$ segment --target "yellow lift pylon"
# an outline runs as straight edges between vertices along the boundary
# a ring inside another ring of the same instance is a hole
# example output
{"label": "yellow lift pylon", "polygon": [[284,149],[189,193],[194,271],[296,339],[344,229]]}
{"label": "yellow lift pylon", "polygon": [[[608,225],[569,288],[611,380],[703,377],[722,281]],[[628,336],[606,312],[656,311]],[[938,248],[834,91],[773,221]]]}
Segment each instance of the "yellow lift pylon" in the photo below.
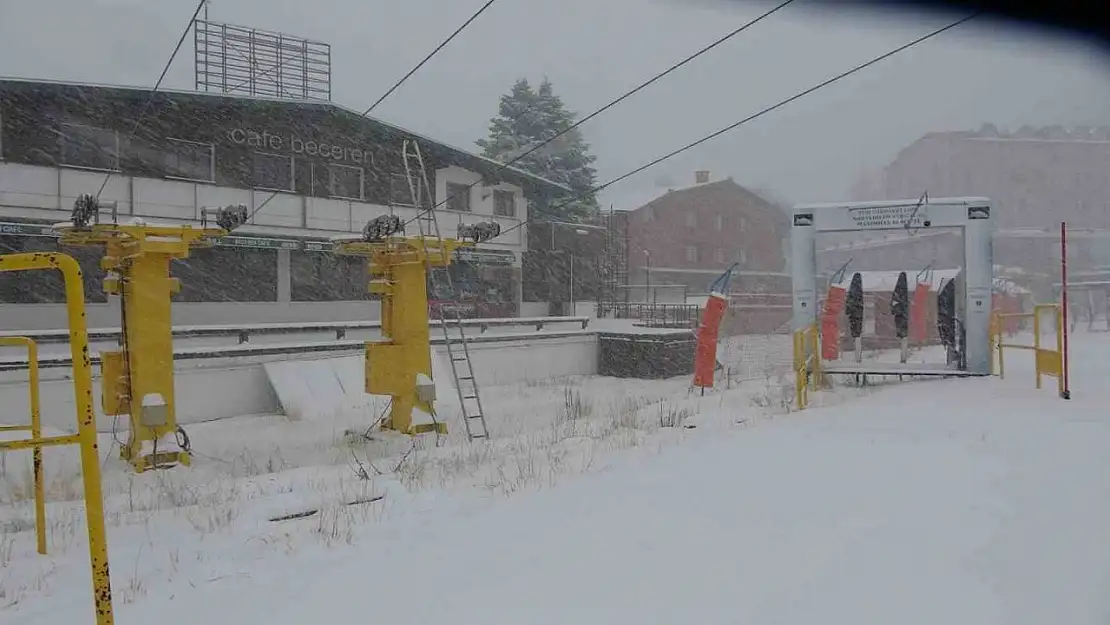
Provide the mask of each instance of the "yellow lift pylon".
{"label": "yellow lift pylon", "polygon": [[175,410],[171,297],[180,290],[180,281],[170,276],[170,260],[188,258],[191,248],[210,246],[212,238],[223,236],[247,220],[246,206],[238,206],[214,210],[218,227],[182,225],[153,225],[138,221],[131,223],[99,223],[100,206],[92,195],[83,195],[75,202],[72,223],[55,226],[63,245],[104,247],[105,254],[100,263],[105,273],[104,292],[120,297],[121,323],[120,349],[101,353],[101,398],[103,413],[108,416],[130,415],[130,430],[127,443],[121,447],[120,455],[137,471],[191,464],[188,439],[177,424]]}
{"label": "yellow lift pylon", "polygon": [[[364,229],[363,236],[355,239],[334,239],[333,253],[368,258],[369,291],[380,296],[382,340],[367,342],[365,356],[365,389],[367,393],[391,396],[389,415],[382,422],[382,428],[410,435],[431,432],[447,434],[446,423],[436,419],[434,386],[432,374],[427,275],[428,270],[449,267],[456,249],[474,246],[482,237],[476,236],[473,241],[423,236],[404,237],[402,221],[395,215],[384,215],[369,222]],[[413,409],[418,409],[432,417],[433,423],[413,424]],[[460,228],[470,234],[472,228]]]}

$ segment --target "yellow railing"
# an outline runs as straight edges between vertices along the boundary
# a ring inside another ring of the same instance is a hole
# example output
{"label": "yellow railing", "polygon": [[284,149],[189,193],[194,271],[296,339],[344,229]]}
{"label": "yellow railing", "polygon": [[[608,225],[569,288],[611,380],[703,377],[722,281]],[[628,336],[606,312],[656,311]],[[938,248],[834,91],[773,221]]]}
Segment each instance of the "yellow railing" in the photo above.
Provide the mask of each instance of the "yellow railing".
{"label": "yellow railing", "polygon": [[[1034,354],[1035,384],[1037,389],[1042,388],[1042,377],[1047,376],[1057,378],[1058,391],[1061,396],[1065,396],[1063,325],[1064,321],[1060,306],[1056,304],[1039,304],[1034,306],[1033,311],[1028,313],[993,313],[991,321],[991,339],[992,347],[997,353],[997,372],[1000,378],[1005,378],[1005,349],[1031,350]],[[1004,329],[1006,321],[1012,319],[1031,319],[1032,319],[1033,344],[1025,344],[1004,342]],[[1045,348],[1041,343],[1042,316],[1044,312],[1050,312],[1052,317],[1053,331],[1055,335],[1055,348]]]}
{"label": "yellow railing", "polygon": [[[0,346],[25,346],[27,351],[30,421],[29,425],[0,425],[0,432],[8,432],[23,431],[30,432],[31,440],[42,440],[41,425],[40,388],[37,345],[32,339],[25,337],[12,337],[0,337]],[[35,505],[35,522],[38,553],[46,555],[47,551],[45,520],[45,500],[43,467],[41,446],[35,446],[32,451],[33,482]]]}
{"label": "yellow railing", "polygon": [[795,404],[798,410],[804,409],[808,406],[809,392],[812,387],[820,388],[821,380],[820,357],[820,344],[818,326],[815,324],[808,327],[794,332],[792,336],[793,340],[793,366],[795,377]]}
{"label": "yellow railing", "polygon": [[73,257],[59,253],[22,253],[0,256],[0,272],[58,269],[63,274],[68,320],[69,340],[73,369],[74,396],[77,412],[77,434],[47,437],[33,436],[27,439],[0,442],[0,453],[11,450],[30,449],[38,452],[42,447],[75,444],[79,446],[84,493],[96,625],[112,625],[114,620],[112,606],[100,467],[97,448],[97,437],[92,395],[92,387],[83,281],[79,265]]}

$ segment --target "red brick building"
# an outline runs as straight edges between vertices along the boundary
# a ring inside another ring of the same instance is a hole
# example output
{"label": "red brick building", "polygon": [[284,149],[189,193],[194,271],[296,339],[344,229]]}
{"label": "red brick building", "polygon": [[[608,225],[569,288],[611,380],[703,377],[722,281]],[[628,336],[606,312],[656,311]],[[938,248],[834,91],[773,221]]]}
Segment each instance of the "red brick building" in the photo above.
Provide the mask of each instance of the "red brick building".
{"label": "red brick building", "polygon": [[739,264],[739,273],[734,281],[733,291],[754,291],[789,292],[789,277],[785,273],[784,238],[788,236],[787,212],[728,178],[711,181],[709,171],[696,171],[693,186],[670,190],[639,208],[626,213],[628,281],[630,285],[686,284],[691,294],[705,293],[709,283],[735,261]]}

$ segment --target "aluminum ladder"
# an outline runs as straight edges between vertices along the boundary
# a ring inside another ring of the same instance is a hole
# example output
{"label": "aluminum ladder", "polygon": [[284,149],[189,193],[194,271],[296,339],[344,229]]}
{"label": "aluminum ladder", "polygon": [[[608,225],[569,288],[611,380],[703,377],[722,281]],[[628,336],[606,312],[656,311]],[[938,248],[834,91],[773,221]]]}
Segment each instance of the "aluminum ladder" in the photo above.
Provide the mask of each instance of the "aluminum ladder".
{"label": "aluminum ladder", "polygon": [[[402,158],[413,204],[418,212],[417,220],[425,258],[425,267],[433,291],[450,293],[454,304],[455,291],[449,270],[449,251],[438,242],[442,241],[434,198],[418,143],[412,139],[403,139]],[[435,315],[442,331],[456,391],[468,440],[489,439],[489,434],[464,327],[457,308],[452,305],[446,313],[443,306],[438,306]],[[428,239],[434,239],[443,259],[444,266],[439,271],[432,266],[428,243]]]}

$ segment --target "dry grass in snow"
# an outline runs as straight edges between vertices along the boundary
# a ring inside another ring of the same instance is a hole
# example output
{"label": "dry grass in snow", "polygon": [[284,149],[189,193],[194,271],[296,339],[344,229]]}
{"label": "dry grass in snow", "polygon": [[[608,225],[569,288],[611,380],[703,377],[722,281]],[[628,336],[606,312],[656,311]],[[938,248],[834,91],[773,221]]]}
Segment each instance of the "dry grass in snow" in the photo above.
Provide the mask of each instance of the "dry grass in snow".
{"label": "dry grass in snow", "polygon": [[[657,381],[578,377],[482,390],[493,441],[469,444],[450,404],[440,406],[453,433],[439,441],[432,435],[414,438],[378,431],[362,436],[386,406],[375,396],[346,407],[325,420],[295,422],[279,416],[242,418],[189,426],[194,466],[134,475],[118,457],[118,443],[111,434],[100,438],[104,489],[115,600],[123,605],[165,592],[169,582],[183,577],[192,585],[211,583],[228,576],[247,575],[245,562],[272,551],[292,555],[356,542],[360,529],[419,515],[421,510],[448,500],[473,502],[549,487],[567,476],[605,469],[608,456],[627,448],[660,449],[680,442],[690,429],[733,428],[792,411],[793,377],[770,373],[748,382],[728,381],[704,396],[691,390],[687,378]],[[36,555],[29,452],[0,453],[0,610],[30,609],[54,588],[87,588],[87,548],[77,449],[46,449],[49,556]],[[838,393],[822,393],[822,401],[836,401]],[[88,601],[87,595],[65,600]],[[275,517],[297,517],[273,523]]]}

